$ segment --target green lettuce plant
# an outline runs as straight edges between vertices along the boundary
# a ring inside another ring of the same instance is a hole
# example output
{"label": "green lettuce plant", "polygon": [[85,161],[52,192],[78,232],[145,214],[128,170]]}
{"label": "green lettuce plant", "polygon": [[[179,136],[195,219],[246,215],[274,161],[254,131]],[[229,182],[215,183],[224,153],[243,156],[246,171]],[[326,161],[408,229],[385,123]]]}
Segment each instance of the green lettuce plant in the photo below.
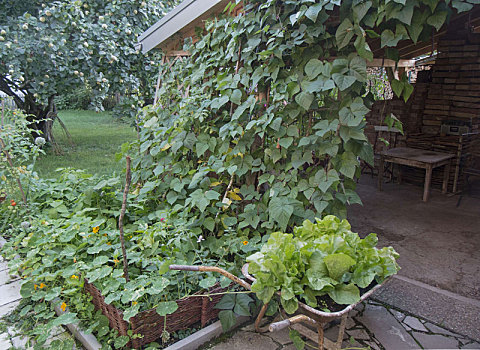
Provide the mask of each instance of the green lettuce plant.
{"label": "green lettuce plant", "polygon": [[279,232],[272,233],[266,244],[262,247],[260,251],[248,257],[249,271],[256,279],[252,286],[252,290],[264,303],[268,303],[277,291],[281,291],[280,298],[281,304],[288,314],[297,311],[299,299],[303,301],[310,306],[324,308],[317,297],[329,296],[336,304],[352,304],[360,300],[360,288],[368,288],[373,282],[381,283],[388,277],[396,273],[400,269],[395,259],[399,256],[392,247],[376,248],[378,238],[373,232],[363,239],[356,233],[351,231],[351,227],[347,220],[341,220],[331,214],[321,220],[316,218],[316,223],[306,220],[303,225],[294,229],[294,234],[290,234]]}

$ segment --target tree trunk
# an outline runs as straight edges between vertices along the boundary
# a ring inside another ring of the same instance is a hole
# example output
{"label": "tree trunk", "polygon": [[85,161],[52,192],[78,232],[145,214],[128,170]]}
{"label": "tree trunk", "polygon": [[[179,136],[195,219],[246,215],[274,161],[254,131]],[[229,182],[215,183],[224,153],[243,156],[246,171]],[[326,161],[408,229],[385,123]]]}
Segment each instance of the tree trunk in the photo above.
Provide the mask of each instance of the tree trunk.
{"label": "tree trunk", "polygon": [[52,132],[53,121],[54,121],[56,116],[56,112],[54,109],[54,96],[51,96],[48,100],[48,105],[46,106],[41,104],[37,102],[33,96],[28,94],[25,98],[24,110],[28,116],[29,121],[33,122],[32,125],[32,135],[34,138],[39,137],[43,137],[48,142],[53,144],[55,143]]}

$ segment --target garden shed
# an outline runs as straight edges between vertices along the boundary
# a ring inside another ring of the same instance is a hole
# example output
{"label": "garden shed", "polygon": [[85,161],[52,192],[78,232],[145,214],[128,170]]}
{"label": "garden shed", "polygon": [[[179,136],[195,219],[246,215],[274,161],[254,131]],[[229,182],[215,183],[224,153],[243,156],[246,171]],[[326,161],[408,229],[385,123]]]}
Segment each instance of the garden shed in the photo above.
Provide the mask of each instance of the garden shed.
{"label": "garden shed", "polygon": [[[366,117],[367,125],[365,132],[377,153],[388,147],[384,142],[379,142],[379,138],[391,143],[392,133],[377,127],[385,124],[385,116],[392,114],[403,123],[404,135],[393,135],[396,145],[454,154],[451,166],[448,187],[449,192],[458,193],[462,188],[464,182],[462,169],[466,167],[467,157],[480,154],[478,136],[480,128],[480,6],[476,5],[469,11],[454,15],[439,30],[432,33],[428,41],[400,40],[396,46],[399,56],[397,61],[387,58],[389,49],[381,48],[381,38],[367,40],[373,54],[373,59],[367,62],[367,66],[397,77],[407,70],[409,79],[415,89],[407,101],[392,94],[384,100],[378,100],[371,106],[371,110]],[[204,30],[204,21],[226,11],[235,16],[242,14],[243,6],[241,2],[234,6],[227,0],[186,0],[140,36],[136,47],[145,53],[153,49],[160,49],[164,52],[167,63],[190,53],[183,51],[183,41],[187,38],[192,38],[194,42],[199,39],[195,36]],[[404,169],[403,179],[408,182],[423,184],[425,175],[422,169],[408,167]],[[433,170],[432,187],[441,187],[443,179],[442,169]],[[333,13],[328,21],[331,26],[339,25],[338,15]],[[480,164],[473,159],[468,161],[468,167],[480,168]],[[162,81],[159,75],[158,85]]]}

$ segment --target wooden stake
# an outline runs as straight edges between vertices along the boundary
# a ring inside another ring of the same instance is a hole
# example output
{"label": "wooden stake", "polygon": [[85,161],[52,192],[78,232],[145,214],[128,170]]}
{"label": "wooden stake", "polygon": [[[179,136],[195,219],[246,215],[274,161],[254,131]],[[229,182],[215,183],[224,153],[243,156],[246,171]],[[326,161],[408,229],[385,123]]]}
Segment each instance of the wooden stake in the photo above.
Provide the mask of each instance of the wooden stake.
{"label": "wooden stake", "polygon": [[154,101],[153,105],[156,106],[157,103],[159,98],[159,89],[161,84],[162,70],[165,56],[164,58],[163,56],[162,63],[162,67],[160,68],[157,80],[156,88],[154,97]]}
{"label": "wooden stake", "polygon": [[126,210],[127,198],[131,181],[131,159],[128,155],[126,158],[126,181],[123,196],[121,211],[119,219],[119,227],[121,244],[122,250],[123,260],[123,264],[124,276],[127,282],[129,282],[128,267],[127,257],[126,253],[124,236],[123,221]]}

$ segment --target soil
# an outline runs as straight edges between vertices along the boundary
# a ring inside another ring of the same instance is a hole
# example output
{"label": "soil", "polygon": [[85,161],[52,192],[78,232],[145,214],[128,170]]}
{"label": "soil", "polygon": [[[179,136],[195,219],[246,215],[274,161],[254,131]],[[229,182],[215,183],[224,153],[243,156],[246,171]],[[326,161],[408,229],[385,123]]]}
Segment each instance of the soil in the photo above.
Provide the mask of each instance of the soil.
{"label": "soil", "polygon": [[[329,312],[337,312],[341,311],[347,307],[349,305],[345,304],[338,304],[333,301],[328,295],[324,295],[320,297],[317,297],[317,301],[318,305],[315,309],[324,311],[321,305],[325,305]],[[359,288],[360,292],[360,296],[361,296],[370,290],[378,284],[375,280],[370,285],[365,288]]]}

